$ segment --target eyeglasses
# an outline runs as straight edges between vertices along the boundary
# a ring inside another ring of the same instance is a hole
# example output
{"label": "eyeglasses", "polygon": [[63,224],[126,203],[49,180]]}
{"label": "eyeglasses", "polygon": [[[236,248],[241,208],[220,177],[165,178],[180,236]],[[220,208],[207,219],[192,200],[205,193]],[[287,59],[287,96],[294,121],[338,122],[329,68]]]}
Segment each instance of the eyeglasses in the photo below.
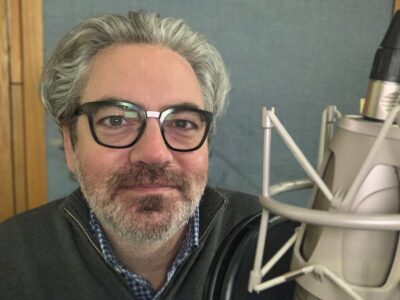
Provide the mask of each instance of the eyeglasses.
{"label": "eyeglasses", "polygon": [[207,136],[213,117],[212,113],[185,105],[181,105],[168,108],[161,112],[151,111],[146,111],[137,105],[130,102],[124,101],[105,100],[103,101],[87,102],[79,106],[74,115],[78,115],[87,114],[91,132],[95,141],[102,146],[113,148],[128,148],[135,144],[140,138],[145,130],[147,118],[158,118],[161,132],[165,144],[172,150],[185,152],[196,150],[201,147]]}

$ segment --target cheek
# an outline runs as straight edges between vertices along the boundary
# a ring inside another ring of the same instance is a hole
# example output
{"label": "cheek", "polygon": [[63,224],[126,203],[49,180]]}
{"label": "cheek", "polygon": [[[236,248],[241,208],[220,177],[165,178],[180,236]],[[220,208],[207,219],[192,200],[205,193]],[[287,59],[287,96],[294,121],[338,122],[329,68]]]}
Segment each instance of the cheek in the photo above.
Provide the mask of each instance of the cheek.
{"label": "cheek", "polygon": [[76,160],[79,161],[80,170],[84,172],[85,175],[89,175],[95,177],[102,178],[105,176],[107,176],[115,170],[119,168],[122,160],[121,155],[118,151],[109,151],[109,149],[102,147],[105,149],[100,149],[96,146],[94,147],[82,147],[77,149],[76,156]]}
{"label": "cheek", "polygon": [[176,162],[183,171],[189,176],[192,174],[206,175],[208,171],[208,148],[205,144],[201,148],[193,152],[184,152],[178,153],[175,157]]}
{"label": "cheek", "polygon": [[115,149],[107,148],[97,144],[91,136],[83,135],[79,135],[78,140],[76,145],[75,160],[75,164],[83,175],[93,178],[97,178],[100,180],[107,176],[122,165],[126,156],[126,151],[123,150],[115,151]]}

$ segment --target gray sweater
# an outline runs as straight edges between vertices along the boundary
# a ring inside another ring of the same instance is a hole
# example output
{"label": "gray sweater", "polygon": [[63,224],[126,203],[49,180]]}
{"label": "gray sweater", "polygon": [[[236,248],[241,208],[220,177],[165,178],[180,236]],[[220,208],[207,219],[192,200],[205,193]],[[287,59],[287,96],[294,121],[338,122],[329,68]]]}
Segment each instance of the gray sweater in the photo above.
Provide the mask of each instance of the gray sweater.
{"label": "gray sweater", "polygon": [[[57,200],[37,209],[19,215],[0,224],[0,299],[134,299],[123,278],[106,264],[99,251],[98,246],[90,234],[89,225],[89,210],[86,202],[79,189],[64,199]],[[200,204],[200,234],[199,246],[177,271],[161,297],[163,299],[202,299],[207,275],[216,252],[226,236],[242,220],[261,211],[256,197],[247,194],[216,189],[207,187]]]}

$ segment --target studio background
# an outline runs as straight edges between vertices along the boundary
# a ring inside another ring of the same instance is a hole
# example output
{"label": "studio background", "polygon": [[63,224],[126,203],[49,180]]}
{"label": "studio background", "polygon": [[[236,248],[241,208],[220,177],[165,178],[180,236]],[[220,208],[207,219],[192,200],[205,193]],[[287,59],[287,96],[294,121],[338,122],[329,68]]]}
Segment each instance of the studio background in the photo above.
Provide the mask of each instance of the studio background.
{"label": "studio background", "polygon": [[[368,78],[375,52],[381,41],[392,16],[393,0],[254,0],[250,1],[238,0],[149,0],[145,1],[121,0],[117,1],[101,0],[94,1],[82,0],[44,0],[44,38],[45,60],[47,60],[58,39],[70,28],[88,17],[106,13],[126,14],[127,10],[138,10],[157,11],[160,15],[183,18],[196,31],[204,33],[209,41],[220,51],[231,75],[232,89],[230,93],[228,110],[217,125],[217,133],[213,140],[210,164],[209,184],[260,195],[262,183],[262,149],[263,135],[261,125],[261,110],[263,106],[274,107],[277,114],[309,160],[315,165],[318,145],[320,114],[327,105],[335,104],[343,114],[357,114],[359,109],[359,99],[366,96]],[[61,146],[61,137],[53,121],[49,117],[46,122],[48,174],[48,198],[52,200],[66,195],[78,186],[68,174]],[[271,183],[306,177],[304,173],[275,133],[272,148],[272,166]]]}

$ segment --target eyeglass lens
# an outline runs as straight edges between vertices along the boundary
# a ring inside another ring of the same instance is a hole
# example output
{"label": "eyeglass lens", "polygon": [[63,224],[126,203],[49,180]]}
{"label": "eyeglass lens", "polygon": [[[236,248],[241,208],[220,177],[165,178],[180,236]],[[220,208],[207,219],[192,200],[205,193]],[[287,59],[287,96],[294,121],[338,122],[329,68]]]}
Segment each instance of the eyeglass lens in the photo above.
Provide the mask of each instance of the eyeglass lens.
{"label": "eyeglass lens", "polygon": [[[118,147],[123,147],[132,144],[139,136],[145,125],[145,111],[141,112],[131,108],[116,106],[105,106],[100,108],[92,115],[94,131],[99,141],[106,145]],[[208,124],[202,114],[196,111],[177,109],[179,110],[170,109],[161,114],[160,120],[160,124],[165,142],[172,148],[180,150],[187,150],[197,147],[202,141]]]}

